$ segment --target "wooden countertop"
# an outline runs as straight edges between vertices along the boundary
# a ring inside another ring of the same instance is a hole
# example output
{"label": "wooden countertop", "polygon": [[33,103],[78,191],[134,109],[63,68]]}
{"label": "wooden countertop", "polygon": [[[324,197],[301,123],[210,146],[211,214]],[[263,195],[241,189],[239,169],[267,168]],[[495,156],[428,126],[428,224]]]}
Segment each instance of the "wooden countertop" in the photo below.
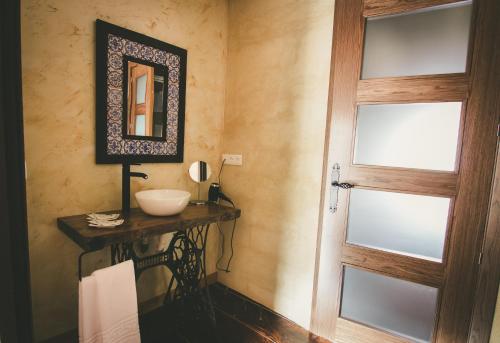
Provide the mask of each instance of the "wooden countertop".
{"label": "wooden countertop", "polygon": [[[129,215],[125,217],[120,216],[126,220],[121,226],[114,228],[97,228],[89,227],[86,219],[87,214],[58,218],[57,220],[58,228],[68,236],[84,250],[97,250],[113,244],[138,240],[150,236],[184,230],[190,227],[212,223],[219,221],[228,221],[239,217],[241,213],[240,209],[228,207],[216,204],[198,205],[193,205],[189,204],[183,212],[175,216],[159,217],[147,215],[138,208],[132,209]],[[109,211],[103,213],[121,213],[121,210]]]}

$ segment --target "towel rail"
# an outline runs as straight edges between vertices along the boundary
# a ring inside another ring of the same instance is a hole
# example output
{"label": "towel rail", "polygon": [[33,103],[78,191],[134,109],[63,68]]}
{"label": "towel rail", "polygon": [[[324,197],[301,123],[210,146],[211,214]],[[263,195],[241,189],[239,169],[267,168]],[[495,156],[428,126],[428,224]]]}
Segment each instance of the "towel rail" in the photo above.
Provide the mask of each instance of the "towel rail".
{"label": "towel rail", "polygon": [[82,281],[82,260],[83,256],[93,252],[99,251],[97,250],[88,250],[90,251],[85,251],[80,254],[78,258],[78,273],[79,281]]}

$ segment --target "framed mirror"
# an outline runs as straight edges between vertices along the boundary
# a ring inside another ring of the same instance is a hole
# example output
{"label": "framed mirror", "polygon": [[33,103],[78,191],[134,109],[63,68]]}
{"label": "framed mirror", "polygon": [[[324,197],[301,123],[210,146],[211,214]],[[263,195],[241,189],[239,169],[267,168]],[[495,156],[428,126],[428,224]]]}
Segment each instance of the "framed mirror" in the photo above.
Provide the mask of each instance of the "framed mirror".
{"label": "framed mirror", "polygon": [[183,162],[186,73],[187,51],[183,49],[147,36],[131,31],[97,19],[96,24],[96,163],[118,163]]}

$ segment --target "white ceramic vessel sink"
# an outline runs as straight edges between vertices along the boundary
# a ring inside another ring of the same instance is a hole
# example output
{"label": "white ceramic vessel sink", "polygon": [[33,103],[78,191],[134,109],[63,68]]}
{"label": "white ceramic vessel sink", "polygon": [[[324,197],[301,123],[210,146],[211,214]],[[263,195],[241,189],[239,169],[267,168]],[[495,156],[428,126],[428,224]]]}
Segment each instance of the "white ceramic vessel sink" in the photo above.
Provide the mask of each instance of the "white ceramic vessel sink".
{"label": "white ceramic vessel sink", "polygon": [[177,214],[183,211],[189,202],[191,195],[189,192],[180,190],[166,189],[158,189],[156,190],[146,190],[135,193],[136,199],[140,207],[145,213],[155,216],[168,216]]}

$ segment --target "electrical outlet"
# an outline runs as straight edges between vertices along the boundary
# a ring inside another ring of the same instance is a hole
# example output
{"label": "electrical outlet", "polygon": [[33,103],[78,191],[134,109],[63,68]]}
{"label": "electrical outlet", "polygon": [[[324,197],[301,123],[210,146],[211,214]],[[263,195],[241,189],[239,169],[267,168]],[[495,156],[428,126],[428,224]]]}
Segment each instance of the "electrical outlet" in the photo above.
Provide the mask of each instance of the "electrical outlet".
{"label": "electrical outlet", "polygon": [[242,155],[240,154],[223,154],[222,156],[222,160],[225,160],[225,164],[227,165],[231,165],[242,166]]}

